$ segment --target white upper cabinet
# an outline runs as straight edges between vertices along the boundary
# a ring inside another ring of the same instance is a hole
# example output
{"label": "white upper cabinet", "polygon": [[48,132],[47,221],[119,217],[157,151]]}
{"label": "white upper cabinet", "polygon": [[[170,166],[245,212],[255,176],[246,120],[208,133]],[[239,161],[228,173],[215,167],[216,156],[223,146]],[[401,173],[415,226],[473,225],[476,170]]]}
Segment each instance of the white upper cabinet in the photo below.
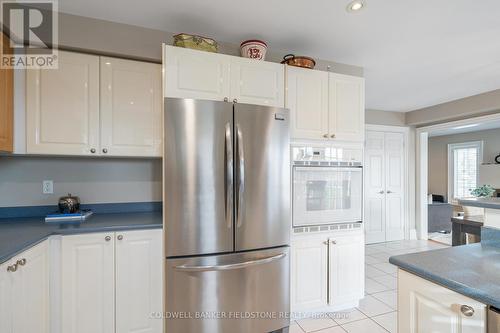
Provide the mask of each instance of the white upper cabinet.
{"label": "white upper cabinet", "polygon": [[165,45],[164,50],[164,96],[169,97],[202,99],[224,101],[235,101],[242,103],[280,107],[284,107],[284,66],[280,64],[243,58],[232,56]]}
{"label": "white upper cabinet", "polygon": [[229,56],[226,56],[214,53],[198,51],[189,49],[165,45],[163,62],[165,71],[164,76],[164,97],[171,97],[214,100],[222,101],[225,98],[229,98]]}
{"label": "white upper cabinet", "polygon": [[34,154],[86,155],[98,149],[99,133],[99,57],[90,55],[59,51],[58,69],[33,69],[27,70],[26,99],[26,111],[27,153]]}
{"label": "white upper cabinet", "polygon": [[330,73],[329,76],[329,131],[330,137],[341,140],[352,141],[364,141],[364,125],[365,127],[364,79],[359,77]]}
{"label": "white upper cabinet", "polygon": [[290,109],[291,117],[291,137],[298,139],[325,139],[329,132],[328,127],[328,72],[318,71],[290,66],[286,66],[287,70],[287,95],[285,107]]}
{"label": "white upper cabinet", "polygon": [[284,107],[284,66],[280,64],[244,58],[231,57],[230,70],[231,75],[230,82],[230,97],[240,103],[272,106],[279,107]]}
{"label": "white upper cabinet", "polygon": [[100,57],[101,73],[101,105],[100,110],[101,130],[100,153],[116,156],[162,156],[162,113],[161,78],[161,65],[106,57]]}

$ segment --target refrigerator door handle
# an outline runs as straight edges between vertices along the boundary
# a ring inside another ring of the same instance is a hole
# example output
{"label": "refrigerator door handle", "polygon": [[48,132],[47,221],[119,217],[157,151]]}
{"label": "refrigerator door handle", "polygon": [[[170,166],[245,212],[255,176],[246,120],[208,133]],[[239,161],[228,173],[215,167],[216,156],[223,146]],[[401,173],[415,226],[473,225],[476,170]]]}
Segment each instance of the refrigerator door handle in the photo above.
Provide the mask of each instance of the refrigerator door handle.
{"label": "refrigerator door handle", "polygon": [[233,193],[234,181],[233,160],[232,137],[231,125],[228,121],[225,126],[225,157],[226,161],[225,166],[226,184],[225,193],[225,217],[228,228],[232,228],[233,218]]}
{"label": "refrigerator door handle", "polygon": [[180,271],[193,272],[216,271],[221,271],[230,270],[241,269],[252,266],[265,264],[276,261],[285,257],[286,257],[286,253],[280,253],[280,254],[272,256],[259,259],[242,262],[233,264],[219,265],[208,265],[200,266],[192,265],[194,266],[189,265],[185,265],[175,266],[174,269]]}
{"label": "refrigerator door handle", "polygon": [[237,146],[238,164],[237,173],[238,171],[237,191],[236,210],[237,228],[241,227],[242,223],[243,199],[243,195],[245,187],[245,163],[243,145],[243,139],[241,130],[238,124],[236,124],[237,138]]}

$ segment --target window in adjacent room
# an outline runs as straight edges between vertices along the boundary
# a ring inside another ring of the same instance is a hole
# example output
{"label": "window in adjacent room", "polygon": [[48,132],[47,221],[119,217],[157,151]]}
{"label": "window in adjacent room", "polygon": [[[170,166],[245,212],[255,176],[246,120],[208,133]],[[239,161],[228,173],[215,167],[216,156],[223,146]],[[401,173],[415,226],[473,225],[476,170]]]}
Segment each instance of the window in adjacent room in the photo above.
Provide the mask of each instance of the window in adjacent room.
{"label": "window in adjacent room", "polygon": [[482,141],[473,141],[475,142],[470,142],[451,144],[448,145],[448,193],[449,201],[453,201],[458,198],[466,198],[471,197],[471,190],[478,186],[479,166],[482,161]]}

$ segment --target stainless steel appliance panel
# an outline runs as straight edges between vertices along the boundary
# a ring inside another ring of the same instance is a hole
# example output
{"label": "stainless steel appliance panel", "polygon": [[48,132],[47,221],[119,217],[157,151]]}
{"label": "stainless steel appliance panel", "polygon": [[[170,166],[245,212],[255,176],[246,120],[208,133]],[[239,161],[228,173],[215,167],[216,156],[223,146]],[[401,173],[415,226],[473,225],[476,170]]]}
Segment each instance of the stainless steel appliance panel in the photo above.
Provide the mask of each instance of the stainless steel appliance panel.
{"label": "stainless steel appliance panel", "polygon": [[500,333],[500,310],[496,308],[492,307],[491,306],[488,310],[488,315],[487,319],[488,323],[487,332],[490,333]]}
{"label": "stainless steel appliance panel", "polygon": [[290,277],[289,258],[289,246],[267,250],[192,258],[166,259],[166,333],[185,333],[189,332],[204,333],[268,333],[289,326],[289,281]]}
{"label": "stainless steel appliance panel", "polygon": [[235,170],[235,247],[237,251],[271,247],[289,244],[290,234],[290,184],[289,112],[285,109],[243,104],[235,104]]}
{"label": "stainless steel appliance panel", "polygon": [[229,103],[188,99],[166,98],[164,116],[164,154],[163,158],[164,172],[164,224],[166,257],[214,253],[229,252],[234,250],[233,237],[233,129],[233,105]]}

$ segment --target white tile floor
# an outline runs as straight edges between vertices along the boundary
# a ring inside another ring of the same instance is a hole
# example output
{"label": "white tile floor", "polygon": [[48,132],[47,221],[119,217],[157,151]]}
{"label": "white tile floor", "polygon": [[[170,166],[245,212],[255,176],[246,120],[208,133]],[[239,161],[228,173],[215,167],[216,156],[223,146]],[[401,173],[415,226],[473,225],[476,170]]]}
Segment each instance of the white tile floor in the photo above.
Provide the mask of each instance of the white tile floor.
{"label": "white tile floor", "polygon": [[302,333],[306,332],[325,333],[397,333],[397,268],[388,262],[389,257],[395,255],[418,252],[447,247],[446,245],[431,241],[410,240],[367,245],[366,250],[365,291],[366,295],[357,308],[329,314],[316,319],[304,319],[293,322],[290,328],[290,333]]}

